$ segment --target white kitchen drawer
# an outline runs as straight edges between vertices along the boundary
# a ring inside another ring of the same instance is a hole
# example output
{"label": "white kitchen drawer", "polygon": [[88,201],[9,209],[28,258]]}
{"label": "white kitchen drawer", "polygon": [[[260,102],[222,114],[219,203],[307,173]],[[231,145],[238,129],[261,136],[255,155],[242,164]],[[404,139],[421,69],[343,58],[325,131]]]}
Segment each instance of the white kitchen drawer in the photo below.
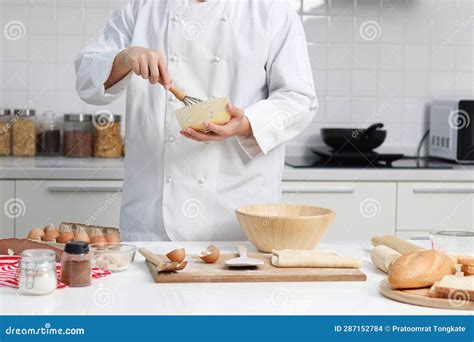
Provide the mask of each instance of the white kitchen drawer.
{"label": "white kitchen drawer", "polygon": [[432,229],[474,229],[474,184],[461,182],[451,183],[421,183],[401,182],[398,186],[397,230],[428,231]]}
{"label": "white kitchen drawer", "polygon": [[373,235],[395,234],[396,183],[384,182],[308,182],[283,182],[283,203],[288,204],[302,204],[326,207],[332,209],[336,212],[336,218],[324,240],[328,241],[349,240],[369,240]]}
{"label": "white kitchen drawer", "polygon": [[0,224],[0,238],[9,238],[13,237],[14,233],[14,217],[24,214],[22,203],[15,199],[15,190],[14,181],[0,181]]}
{"label": "white kitchen drawer", "polygon": [[50,222],[56,224],[65,221],[77,222],[118,227],[121,201],[122,181],[83,181],[79,180],[69,181],[48,181],[32,180],[24,181],[16,181],[16,197],[25,202],[26,214],[16,219],[15,232],[17,237],[24,237],[31,228],[45,225]]}

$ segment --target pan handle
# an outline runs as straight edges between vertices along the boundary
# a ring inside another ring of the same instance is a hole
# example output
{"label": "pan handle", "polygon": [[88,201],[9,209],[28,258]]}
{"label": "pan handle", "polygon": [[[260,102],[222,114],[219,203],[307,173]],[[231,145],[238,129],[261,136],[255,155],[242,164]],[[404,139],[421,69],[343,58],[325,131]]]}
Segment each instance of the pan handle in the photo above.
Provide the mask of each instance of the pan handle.
{"label": "pan handle", "polygon": [[367,137],[372,135],[375,131],[384,127],[384,124],[382,123],[376,123],[374,124],[373,124],[366,129],[361,132],[360,137]]}

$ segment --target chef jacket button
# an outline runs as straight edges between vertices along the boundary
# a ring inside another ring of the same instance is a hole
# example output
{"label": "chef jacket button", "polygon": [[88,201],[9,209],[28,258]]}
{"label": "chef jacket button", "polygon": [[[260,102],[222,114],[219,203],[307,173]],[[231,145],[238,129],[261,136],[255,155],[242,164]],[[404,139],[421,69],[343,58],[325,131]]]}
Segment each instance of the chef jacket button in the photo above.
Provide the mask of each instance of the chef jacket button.
{"label": "chef jacket button", "polygon": [[213,59],[214,64],[215,63],[219,63],[221,60],[220,56],[216,55]]}
{"label": "chef jacket button", "polygon": [[176,62],[178,61],[178,57],[174,54],[170,56],[170,61],[172,62]]}
{"label": "chef jacket button", "polygon": [[178,14],[176,14],[172,16],[171,20],[173,23],[177,23],[179,21],[180,17]]}
{"label": "chef jacket button", "polygon": [[227,22],[229,18],[228,18],[227,14],[226,16],[221,17],[221,21],[223,22]]}
{"label": "chef jacket button", "polygon": [[173,183],[173,177],[167,177],[166,179],[166,183],[170,184]]}
{"label": "chef jacket button", "polygon": [[171,102],[173,102],[177,99],[175,97],[171,95],[169,98],[170,103]]}
{"label": "chef jacket button", "polygon": [[202,179],[199,179],[198,183],[199,181],[199,184],[205,184],[206,183],[206,179],[204,178],[200,178]]}
{"label": "chef jacket button", "polygon": [[172,143],[177,139],[172,135],[170,135],[168,138],[168,142]]}

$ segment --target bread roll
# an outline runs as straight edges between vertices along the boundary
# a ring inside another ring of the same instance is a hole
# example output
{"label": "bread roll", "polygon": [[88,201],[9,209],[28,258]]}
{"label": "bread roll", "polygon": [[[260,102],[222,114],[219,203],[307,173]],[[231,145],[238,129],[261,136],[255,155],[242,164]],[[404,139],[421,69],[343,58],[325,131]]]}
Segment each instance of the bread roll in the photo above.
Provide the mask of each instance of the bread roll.
{"label": "bread roll", "polygon": [[425,250],[425,251],[410,253],[403,255],[394,262],[390,268],[388,277],[390,285],[394,289],[400,289],[419,288],[431,286],[437,281],[442,279],[446,275],[455,274],[455,264],[453,260],[443,253],[431,250]]}

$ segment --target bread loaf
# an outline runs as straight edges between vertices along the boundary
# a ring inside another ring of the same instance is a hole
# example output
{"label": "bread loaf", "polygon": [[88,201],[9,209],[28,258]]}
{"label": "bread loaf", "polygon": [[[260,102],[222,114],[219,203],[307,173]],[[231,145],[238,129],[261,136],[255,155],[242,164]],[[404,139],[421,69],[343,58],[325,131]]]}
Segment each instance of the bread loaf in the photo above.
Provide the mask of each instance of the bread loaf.
{"label": "bread loaf", "polygon": [[450,275],[455,273],[455,264],[453,260],[443,253],[431,250],[425,250],[425,251],[410,253],[403,255],[394,262],[390,268],[388,277],[390,285],[394,289],[400,289],[419,288],[431,286],[437,281],[441,279],[446,275]]}

